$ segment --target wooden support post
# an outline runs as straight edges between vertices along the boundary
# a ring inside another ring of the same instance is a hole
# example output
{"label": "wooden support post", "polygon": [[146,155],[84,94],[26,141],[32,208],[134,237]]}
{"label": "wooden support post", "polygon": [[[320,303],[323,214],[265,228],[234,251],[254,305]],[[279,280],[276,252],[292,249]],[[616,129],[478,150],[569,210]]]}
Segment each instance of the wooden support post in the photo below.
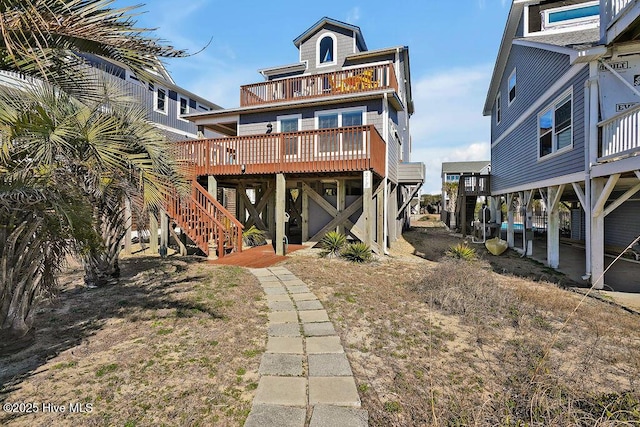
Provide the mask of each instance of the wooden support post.
{"label": "wooden support post", "polygon": [[160,239],[160,243],[161,247],[167,248],[169,245],[169,229],[170,225],[169,222],[169,218],[166,211],[160,211],[160,230],[161,234]]}
{"label": "wooden support post", "polygon": [[[363,196],[364,236],[364,243],[370,247],[371,247],[372,243],[373,217],[374,215],[372,195],[373,197],[373,176],[371,171],[363,171]],[[395,215],[393,218],[395,224]]]}
{"label": "wooden support post", "polygon": [[514,233],[514,193],[508,193],[507,196],[507,243],[509,248],[514,248],[515,244]]}
{"label": "wooden support post", "polygon": [[285,255],[284,243],[285,235],[285,217],[286,195],[287,190],[286,187],[286,182],[284,174],[276,174],[276,189],[275,212],[275,236],[274,240],[275,246],[275,253],[280,256]]}
{"label": "wooden support post", "polygon": [[[274,188],[267,186],[266,190],[263,189],[261,200],[264,198],[266,203],[265,210],[259,212],[262,213],[263,223],[266,216],[267,226],[269,234],[272,238],[275,238],[276,230],[276,222],[275,218],[276,206],[276,194],[274,193],[270,194],[269,190]],[[284,190],[282,195],[284,198]]]}
{"label": "wooden support post", "polygon": [[306,189],[302,186],[301,190],[302,204],[302,242],[304,243],[309,240],[309,197]]}
{"label": "wooden support post", "polygon": [[[338,179],[337,182],[337,205],[336,207],[338,212],[343,211],[346,207],[346,188],[344,179]],[[345,233],[344,225],[340,224],[337,231],[343,234]]]}
{"label": "wooden support post", "polygon": [[525,222],[526,226],[524,231],[526,235],[526,245],[523,246],[526,256],[533,256],[533,236],[534,236],[532,224],[533,214],[533,203],[532,205],[534,190],[528,190],[524,192],[525,208]]}
{"label": "wooden support post", "polygon": [[[592,201],[591,239],[591,279],[592,283],[596,289],[604,289],[604,284],[604,219],[602,209],[596,209],[599,201],[603,195],[606,180],[601,178],[594,178],[591,185],[592,195],[591,199]],[[607,197],[603,197],[605,202]]]}
{"label": "wooden support post", "polygon": [[461,201],[460,207],[461,225],[460,223],[462,236],[464,239],[467,235],[467,217],[466,213],[467,209],[466,208],[467,197],[466,195],[459,198],[460,203]]}
{"label": "wooden support post", "polygon": [[208,193],[216,200],[217,200],[217,191],[218,187],[217,185],[217,181],[215,177],[210,175],[209,177],[208,175],[207,189]]}
{"label": "wooden support post", "polygon": [[559,187],[552,186],[547,188],[548,211],[547,234],[547,262],[549,267],[554,268],[558,268],[560,259],[559,241],[560,233],[559,206],[560,205],[559,201],[562,193]]}
{"label": "wooden support post", "polygon": [[377,232],[376,230],[376,241],[380,246],[384,248],[384,205],[385,187],[384,183],[381,183],[376,194],[377,207],[376,212],[377,216],[376,221]]}
{"label": "wooden support post", "polygon": [[[124,253],[131,256],[132,250],[132,216],[131,201],[129,198],[125,198],[124,202],[125,216],[125,226],[124,249]],[[139,236],[140,241],[140,230],[138,230]]]}
{"label": "wooden support post", "polygon": [[149,215],[150,239],[150,250],[152,254],[158,254],[159,247],[158,244],[158,222],[156,217],[152,212]]}

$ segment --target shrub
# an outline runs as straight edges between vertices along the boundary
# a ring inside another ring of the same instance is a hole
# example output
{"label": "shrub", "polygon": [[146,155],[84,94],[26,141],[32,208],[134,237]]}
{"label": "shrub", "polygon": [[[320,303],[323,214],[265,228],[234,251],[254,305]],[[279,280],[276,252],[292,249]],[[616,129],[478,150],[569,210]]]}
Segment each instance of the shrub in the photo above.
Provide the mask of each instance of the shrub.
{"label": "shrub", "polygon": [[451,247],[447,252],[447,255],[453,258],[467,260],[473,260],[477,258],[477,254],[475,249],[469,246],[466,242],[463,242]]}
{"label": "shrub", "polygon": [[266,244],[266,235],[264,231],[259,229],[253,225],[251,227],[243,232],[243,239],[244,243],[248,246],[260,246]]}
{"label": "shrub", "polygon": [[360,263],[367,262],[371,261],[372,255],[370,247],[364,243],[359,242],[357,243],[353,243],[349,245],[341,252],[341,256],[349,261],[354,262]]}
{"label": "shrub", "polygon": [[337,257],[346,244],[346,237],[344,234],[333,231],[326,234],[322,239],[320,243],[323,250],[322,256]]}

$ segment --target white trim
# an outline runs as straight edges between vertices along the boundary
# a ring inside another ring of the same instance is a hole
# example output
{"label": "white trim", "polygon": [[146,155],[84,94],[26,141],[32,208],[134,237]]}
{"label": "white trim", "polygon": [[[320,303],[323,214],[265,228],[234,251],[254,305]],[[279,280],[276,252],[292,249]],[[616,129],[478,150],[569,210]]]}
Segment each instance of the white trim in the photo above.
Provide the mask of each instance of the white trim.
{"label": "white trim", "polygon": [[[316,42],[316,68],[328,67],[337,65],[337,39],[334,33],[328,32],[323,32],[318,38]],[[333,42],[333,57],[331,62],[321,63],[320,52],[320,45],[322,40],[327,37],[330,37]]]}
{"label": "white trim", "polygon": [[[177,96],[177,118],[182,121],[186,122],[190,121],[181,117],[184,114],[188,114],[191,110],[191,108],[189,104],[190,99],[179,94]],[[181,103],[182,99],[186,101],[186,112],[184,113],[181,112]]]}
{"label": "white trim", "polygon": [[[282,133],[281,126],[281,120],[285,119],[297,119],[297,132],[302,132],[302,114],[290,114],[288,115],[281,115],[276,117],[276,133]],[[285,158],[290,159],[298,158],[301,153],[301,141],[299,135],[297,138],[297,150],[296,154],[285,154]]]}
{"label": "white trim", "polygon": [[541,107],[547,103],[549,98],[567,84],[580,72],[588,65],[582,63],[574,65],[564,74],[562,78],[558,80],[537,99],[534,103],[530,105],[528,109],[522,113],[516,121],[491,144],[492,149],[493,148],[508,136],[512,132],[516,129],[533,114],[537,112]]}
{"label": "white trim", "polygon": [[[514,103],[517,97],[517,67],[514,67],[507,80],[507,94],[508,106],[511,106],[512,103]],[[513,87],[514,91],[514,96],[512,100],[511,98],[511,93],[510,82],[513,76],[514,78],[515,76],[515,83]]]}
{"label": "white trim", "polygon": [[[538,112],[536,125],[537,129],[537,146],[538,148],[537,153],[537,161],[542,162],[561,154],[573,150],[574,146],[574,108],[573,87],[570,87],[564,92],[548,104],[547,107]],[[569,96],[569,101],[571,104],[571,143],[565,147],[556,149],[555,113],[557,104],[566,98]],[[540,117],[550,111],[552,112],[551,143],[551,152],[544,156],[540,156]]]}
{"label": "white trim", "polygon": [[529,35],[530,34],[529,29],[529,5],[525,5],[524,7],[523,24],[523,34],[525,37]]}
{"label": "white trim", "polygon": [[[168,104],[169,98],[168,93],[168,89],[155,83],[153,85],[153,94],[154,92],[153,101],[153,111],[166,115],[168,115]],[[162,90],[164,94],[164,109],[157,108],[158,102],[158,95],[160,90]]]}
{"label": "white trim", "polygon": [[576,26],[581,26],[593,23],[594,20],[599,20],[600,15],[593,15],[580,18],[574,18],[569,20],[565,20],[557,23],[553,23],[549,22],[549,18],[552,13],[557,13],[572,10],[586,8],[599,5],[600,1],[592,1],[588,2],[552,8],[542,11],[542,26],[541,30],[544,31],[548,29],[554,29],[559,27],[570,26],[573,31]]}
{"label": "white trim", "polygon": [[492,191],[492,195],[500,195],[510,193],[515,193],[528,190],[531,190],[566,184],[571,184],[575,182],[585,182],[585,175],[583,171],[571,174],[528,183],[517,186],[504,189],[499,189],[495,191]]}

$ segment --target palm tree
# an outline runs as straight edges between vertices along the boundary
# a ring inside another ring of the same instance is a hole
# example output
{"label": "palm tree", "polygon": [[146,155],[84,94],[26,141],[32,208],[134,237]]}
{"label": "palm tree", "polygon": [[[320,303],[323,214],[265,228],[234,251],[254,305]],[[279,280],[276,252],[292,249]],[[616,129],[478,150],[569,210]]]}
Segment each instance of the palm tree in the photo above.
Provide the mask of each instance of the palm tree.
{"label": "palm tree", "polygon": [[150,82],[161,68],[158,58],[182,56],[186,54],[146,35],[148,30],[135,28],[131,17],[133,8],[111,9],[112,0],[0,0],[0,70],[15,72],[32,79],[22,80],[17,89],[1,88],[0,93],[0,250],[2,264],[0,294],[0,345],[28,337],[36,301],[55,285],[55,274],[60,268],[62,258],[72,250],[83,254],[88,280],[99,284],[117,269],[117,257],[123,226],[121,206],[124,198],[133,198],[152,210],[159,206],[167,186],[181,182],[164,137],[145,119],[143,111],[99,79],[99,73],[87,73],[86,54],[98,55],[127,67]]}

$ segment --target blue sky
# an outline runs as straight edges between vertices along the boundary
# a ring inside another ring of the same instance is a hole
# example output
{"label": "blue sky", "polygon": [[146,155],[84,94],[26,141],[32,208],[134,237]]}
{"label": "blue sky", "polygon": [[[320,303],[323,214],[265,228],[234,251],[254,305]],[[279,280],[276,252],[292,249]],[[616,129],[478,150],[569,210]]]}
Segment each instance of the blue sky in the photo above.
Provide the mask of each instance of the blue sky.
{"label": "blue sky", "polygon": [[[412,160],[425,162],[427,169],[427,178],[422,193],[440,193],[440,174],[442,161],[484,160],[490,157],[490,122],[481,112],[510,4],[509,0],[433,0],[377,1],[324,0],[320,2],[276,1],[271,2],[202,0],[179,2],[172,0],[149,0],[139,9],[138,26],[156,29],[153,34],[176,47],[198,52],[211,40],[210,46],[189,58],[167,61],[167,67],[177,84],[225,108],[239,106],[239,85],[263,81],[257,70],[265,67],[295,63],[299,55],[292,41],[322,17],[326,16],[360,26],[369,50],[400,45],[409,46],[413,96],[416,110],[411,119],[413,146]],[[138,5],[141,1],[117,0],[115,6]]]}

